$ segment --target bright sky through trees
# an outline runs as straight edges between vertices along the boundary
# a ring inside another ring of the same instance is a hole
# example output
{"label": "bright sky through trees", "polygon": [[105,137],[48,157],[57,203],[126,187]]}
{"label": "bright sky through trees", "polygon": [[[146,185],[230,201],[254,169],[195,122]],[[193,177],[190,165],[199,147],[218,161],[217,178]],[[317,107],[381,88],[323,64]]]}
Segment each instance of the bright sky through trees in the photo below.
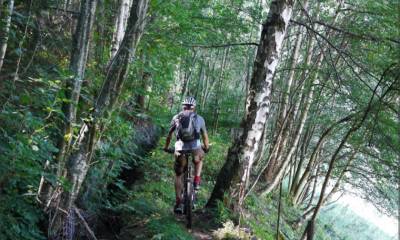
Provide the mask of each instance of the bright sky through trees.
{"label": "bright sky through trees", "polygon": [[391,236],[395,238],[399,233],[398,231],[399,223],[398,219],[381,214],[383,213],[378,212],[376,208],[372,204],[357,196],[349,194],[344,194],[338,202],[349,207],[353,211],[363,218],[377,226],[385,232]]}

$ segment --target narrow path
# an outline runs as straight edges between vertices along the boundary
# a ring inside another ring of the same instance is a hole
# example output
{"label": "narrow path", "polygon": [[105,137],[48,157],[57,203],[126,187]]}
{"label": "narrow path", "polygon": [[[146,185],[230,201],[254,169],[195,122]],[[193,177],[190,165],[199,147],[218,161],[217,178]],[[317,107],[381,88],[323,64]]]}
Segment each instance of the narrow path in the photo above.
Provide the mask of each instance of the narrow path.
{"label": "narrow path", "polygon": [[[197,240],[210,240],[214,239],[212,235],[213,228],[214,227],[209,224],[212,220],[212,216],[209,214],[200,209],[195,212],[193,220],[193,228],[187,231]],[[185,215],[176,216],[177,220],[185,226],[186,222],[185,217]]]}
{"label": "narrow path", "polygon": [[211,234],[210,236],[210,233],[199,231],[198,232],[195,228],[192,233],[195,239],[198,240],[212,240],[213,238]]}
{"label": "narrow path", "polygon": [[[121,240],[144,239],[191,239],[202,240],[215,239],[212,232],[220,227],[212,213],[201,208],[206,202],[209,197],[209,193],[212,188],[209,176],[213,176],[223,164],[223,159],[221,156],[229,146],[223,140],[214,138],[213,141],[218,143],[214,151],[207,154],[208,165],[204,168],[202,189],[198,192],[198,209],[194,210],[193,228],[190,232],[187,230],[185,216],[179,216],[173,213],[172,208],[175,201],[174,177],[173,166],[174,161],[172,156],[160,150],[162,146],[157,147],[148,155],[142,161],[146,164],[140,169],[144,169],[141,179],[135,182],[128,191],[127,196],[129,196],[116,206],[118,217],[118,223],[121,228],[117,233],[117,239]],[[138,175],[133,172],[132,175]]]}

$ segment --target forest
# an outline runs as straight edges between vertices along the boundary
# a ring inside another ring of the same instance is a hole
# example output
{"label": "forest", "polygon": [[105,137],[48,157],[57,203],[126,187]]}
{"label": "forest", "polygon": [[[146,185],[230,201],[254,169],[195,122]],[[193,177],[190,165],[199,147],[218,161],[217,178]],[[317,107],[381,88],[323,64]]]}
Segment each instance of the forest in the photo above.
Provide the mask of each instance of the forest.
{"label": "forest", "polygon": [[[0,239],[100,240],[157,239],[341,240],[346,239],[397,240],[399,235],[400,171],[400,2],[396,0],[55,0],[0,0]],[[186,228],[184,216],[174,213],[175,195],[174,155],[164,152],[173,116],[181,112],[187,97],[194,97],[197,115],[204,118],[210,144],[206,143],[200,189],[196,192],[192,227]],[[368,219],[343,204],[350,195],[361,209],[378,212],[382,218]],[[395,231],[387,232],[381,225],[392,226]]]}

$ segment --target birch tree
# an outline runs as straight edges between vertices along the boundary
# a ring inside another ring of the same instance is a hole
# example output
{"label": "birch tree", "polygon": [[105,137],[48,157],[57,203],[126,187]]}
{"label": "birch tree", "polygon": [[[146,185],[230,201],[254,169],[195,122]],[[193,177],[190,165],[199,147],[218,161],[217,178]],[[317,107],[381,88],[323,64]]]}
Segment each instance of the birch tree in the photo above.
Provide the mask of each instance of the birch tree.
{"label": "birch tree", "polygon": [[[65,122],[62,137],[61,135],[61,140],[59,160],[62,162],[66,149],[71,142],[72,134],[72,124],[76,123],[77,106],[79,101],[82,83],[84,79],[88,54],[90,47],[90,39],[92,31],[93,22],[94,22],[97,3],[97,0],[83,0],[81,3],[81,10],[77,26],[73,40],[73,47],[69,67],[74,76],[67,79],[66,88],[66,98],[71,101],[64,103],[63,110],[65,117]],[[59,170],[63,167],[61,164]]]}
{"label": "birch tree", "polygon": [[134,55],[140,39],[143,33],[148,5],[148,0],[138,0],[133,3],[131,7],[126,33],[122,41],[120,49],[111,62],[109,66],[101,89],[91,113],[80,129],[78,136],[72,146],[72,151],[68,154],[68,158],[66,166],[66,179],[71,185],[69,191],[61,191],[60,197],[55,199],[55,203],[57,207],[56,212],[49,226],[51,238],[57,238],[60,234],[64,234],[62,230],[69,218],[74,217],[74,204],[90,166],[90,162],[97,142],[99,138],[99,130],[102,129],[103,119],[107,118],[113,110],[116,103],[121,92],[129,70],[129,64]]}
{"label": "birch tree", "polygon": [[[64,165],[64,161],[65,155],[69,148],[71,143],[73,132],[72,126],[76,121],[77,108],[80,96],[82,83],[84,79],[87,60],[90,47],[90,39],[92,31],[93,22],[94,22],[97,3],[97,0],[83,0],[81,3],[80,13],[73,40],[69,69],[73,75],[66,79],[65,96],[68,101],[63,102],[62,110],[64,115],[64,121],[61,128],[62,130],[57,144],[59,151],[57,155],[57,160],[58,164],[57,171],[57,176],[61,178]],[[41,196],[41,192],[44,184],[44,178],[42,177],[38,192],[39,197],[43,200],[49,201],[47,199],[43,199],[47,196]],[[47,188],[44,192],[47,194]]]}
{"label": "birch tree", "polygon": [[14,0],[8,0],[7,2],[7,6],[3,8],[3,2],[0,2],[0,13],[1,11],[0,20],[0,25],[1,29],[0,34],[0,73],[4,62],[5,55],[7,48],[9,34],[12,16],[13,11],[14,7]]}
{"label": "birch tree", "polygon": [[240,179],[239,192],[237,198],[239,206],[243,203],[245,191],[247,187],[249,178],[253,164],[257,160],[256,156],[260,148],[260,142],[270,110],[270,98],[273,76],[277,66],[282,45],[292,13],[294,1],[275,0],[271,2],[270,9],[266,20],[262,27],[261,37],[256,57],[254,64],[252,77],[250,83],[248,96],[246,100],[246,114],[242,120],[243,134],[233,144],[229,149],[226,161],[218,176],[217,181],[207,205],[210,206],[215,206],[217,200],[221,200],[224,194],[232,185],[232,179],[239,174]]}
{"label": "birch tree", "polygon": [[115,19],[114,31],[111,46],[111,53],[110,51],[111,60],[116,54],[116,53],[120,46],[122,41],[125,34],[127,23],[129,16],[129,11],[132,4],[132,0],[120,0],[119,3],[119,7],[117,15]]}
{"label": "birch tree", "polygon": [[[313,97],[316,85],[320,85],[319,73],[326,54],[323,49],[324,46],[318,42],[318,44],[315,44],[317,38],[311,36],[308,49],[306,64],[309,69],[304,70],[302,74],[301,81],[305,81],[308,77],[309,84],[309,88],[304,88],[304,82],[302,85],[302,91],[301,101],[299,101],[295,104],[291,118],[285,123],[291,122],[287,125],[295,127],[281,126],[284,129],[283,134],[279,134],[277,138],[276,144],[280,144],[274,149],[278,149],[270,159],[266,171],[266,179],[268,183],[267,187],[263,192],[264,195],[270,192],[276,187],[283,177],[300,140],[306,122],[310,107],[313,103]],[[339,10],[341,6],[341,3],[339,3],[332,20],[332,24],[335,23],[339,15]],[[314,44],[320,48],[315,48],[317,51],[317,56],[313,64],[311,64],[314,50]],[[310,65],[315,65],[315,72],[311,74],[310,68],[313,67]],[[330,37],[331,31],[327,31],[326,36],[327,40]],[[283,110],[286,110],[287,99],[284,99],[284,105]],[[319,13],[319,5],[317,8],[317,20]],[[305,15],[309,18],[309,15],[304,8]],[[290,135],[294,136],[291,142],[290,140]],[[278,120],[283,121],[282,119],[278,118]],[[300,111],[300,104],[302,108]]]}

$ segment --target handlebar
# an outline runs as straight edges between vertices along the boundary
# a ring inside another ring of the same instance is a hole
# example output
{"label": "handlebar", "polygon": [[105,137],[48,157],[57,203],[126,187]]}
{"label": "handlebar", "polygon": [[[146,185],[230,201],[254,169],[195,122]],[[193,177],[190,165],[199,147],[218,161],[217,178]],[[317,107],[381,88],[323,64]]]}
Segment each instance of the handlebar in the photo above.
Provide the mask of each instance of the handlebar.
{"label": "handlebar", "polygon": [[[174,154],[175,150],[175,148],[170,148],[166,149],[164,149],[162,150],[168,153],[173,154]],[[209,148],[207,150],[202,146],[203,151],[206,153],[208,153],[210,149],[210,145]]]}
{"label": "handlebar", "polygon": [[175,150],[174,148],[169,148],[167,149],[162,149],[166,152],[172,154],[176,151]]}

